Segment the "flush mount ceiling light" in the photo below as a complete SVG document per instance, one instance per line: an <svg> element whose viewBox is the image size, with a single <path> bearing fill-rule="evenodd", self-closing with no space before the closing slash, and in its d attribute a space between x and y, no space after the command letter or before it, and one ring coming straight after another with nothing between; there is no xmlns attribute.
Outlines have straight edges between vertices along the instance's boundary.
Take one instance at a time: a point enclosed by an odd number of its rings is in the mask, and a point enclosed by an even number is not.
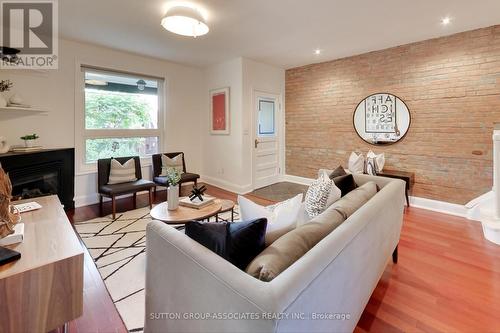
<svg viewBox="0 0 500 333"><path fill-rule="evenodd" d="M184 6L177 6L169 9L166 15L162 18L161 24L165 29L173 33L185 36L190 36L195 37L204 35L209 32L209 27L206 25L204 17L201 15L200 11L195 8Z"/></svg>
<svg viewBox="0 0 500 333"><path fill-rule="evenodd" d="M317 49L313 52L317 55L320 55L321 54L321 50L319 49Z"/></svg>
<svg viewBox="0 0 500 333"><path fill-rule="evenodd" d="M451 18L449 17L445 17L441 19L441 24L445 26L451 23Z"/></svg>

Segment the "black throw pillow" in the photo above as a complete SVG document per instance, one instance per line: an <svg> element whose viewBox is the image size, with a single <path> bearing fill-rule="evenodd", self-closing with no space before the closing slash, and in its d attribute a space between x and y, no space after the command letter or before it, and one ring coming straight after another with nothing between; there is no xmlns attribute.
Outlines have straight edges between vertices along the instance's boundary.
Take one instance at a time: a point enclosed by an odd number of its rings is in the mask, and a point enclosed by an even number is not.
<svg viewBox="0 0 500 333"><path fill-rule="evenodd" d="M244 270L248 265L265 247L265 238L267 223L266 217L246 222L202 222L194 221L186 223L185 233L189 237L198 242L241 269Z"/></svg>
<svg viewBox="0 0 500 333"><path fill-rule="evenodd" d="M339 165L329 176L329 178L333 180L335 178L340 176L347 175L347 174L342 166L343 165Z"/></svg>
<svg viewBox="0 0 500 333"><path fill-rule="evenodd" d="M333 178L333 180L335 184L341 191L341 195L342 197L351 191L357 188L357 184L356 184L352 175L353 174L345 174L347 175L340 176Z"/></svg>

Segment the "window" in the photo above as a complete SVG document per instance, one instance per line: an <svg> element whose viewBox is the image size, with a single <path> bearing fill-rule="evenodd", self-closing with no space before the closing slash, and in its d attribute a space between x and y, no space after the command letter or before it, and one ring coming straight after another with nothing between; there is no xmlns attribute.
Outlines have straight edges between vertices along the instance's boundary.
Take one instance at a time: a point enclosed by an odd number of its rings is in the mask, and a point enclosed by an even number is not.
<svg viewBox="0 0 500 333"><path fill-rule="evenodd" d="M161 123L160 119L161 99L159 94L163 81L159 79L154 79L121 73L82 68L84 73L83 140L82 146L84 163L91 164L101 158L138 155L144 157L157 153L161 142Z"/></svg>
<svg viewBox="0 0 500 333"><path fill-rule="evenodd" d="M259 112L258 113L258 135L275 135L275 101L271 100L263 99L259 98L258 103L259 103L258 108Z"/></svg>

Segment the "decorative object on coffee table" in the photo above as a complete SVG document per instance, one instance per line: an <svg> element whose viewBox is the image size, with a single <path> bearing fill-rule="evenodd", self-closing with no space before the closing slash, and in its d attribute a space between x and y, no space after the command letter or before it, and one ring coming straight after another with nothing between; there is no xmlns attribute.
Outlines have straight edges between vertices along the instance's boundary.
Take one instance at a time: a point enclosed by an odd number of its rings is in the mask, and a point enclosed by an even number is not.
<svg viewBox="0 0 500 333"><path fill-rule="evenodd" d="M21 219L19 212L15 211L13 207L10 204L12 197L12 185L8 175L4 171L0 166L0 238L3 238L15 232L14 227Z"/></svg>
<svg viewBox="0 0 500 333"><path fill-rule="evenodd" d="M175 168L168 168L166 171L166 176L165 176L168 181L167 195L168 205L168 210L176 210L179 205L179 183L181 179L181 174L179 170Z"/></svg>
<svg viewBox="0 0 500 333"><path fill-rule="evenodd" d="M204 207L199 209L191 208L183 206L179 206L177 210L167 210L168 203L164 202L155 206L151 211L150 214L153 219L158 220L164 222L168 224L184 224L187 222L194 220L202 220L207 219L214 216L220 212L222 207L221 201L217 199L212 203Z"/></svg>
<svg viewBox="0 0 500 333"><path fill-rule="evenodd" d="M26 135L20 138L20 139L24 140L25 146L27 148L34 147L34 141L38 139L40 137L35 133L33 134Z"/></svg>
<svg viewBox="0 0 500 333"><path fill-rule="evenodd" d="M382 145L393 144L404 138L408 131L411 121L411 115L407 106L403 100L393 94L387 93L378 93L369 96L360 101L355 110L353 116L353 125L359 137L368 143L375 145Z"/></svg>
<svg viewBox="0 0 500 333"><path fill-rule="evenodd" d="M400 179L404 181L405 181L406 185L405 190L405 194L406 198L407 206L410 207L409 196L409 192L411 189L415 181L415 174L412 172L401 171L393 170L385 170L378 173L377 172L377 176Z"/></svg>
<svg viewBox="0 0 500 333"><path fill-rule="evenodd" d="M192 190L191 189L191 194L189 195L189 199L192 201L196 199L197 198L201 201L203 201L204 200L203 195L206 190L207 189L205 185L203 185L200 187L194 186Z"/></svg>

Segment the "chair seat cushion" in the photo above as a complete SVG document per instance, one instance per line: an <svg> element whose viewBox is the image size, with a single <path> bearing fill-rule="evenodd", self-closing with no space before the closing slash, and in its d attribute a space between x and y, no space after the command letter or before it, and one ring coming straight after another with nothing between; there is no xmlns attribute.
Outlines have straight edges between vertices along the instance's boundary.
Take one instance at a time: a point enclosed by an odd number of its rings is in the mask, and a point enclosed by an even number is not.
<svg viewBox="0 0 500 333"><path fill-rule="evenodd" d="M197 180L197 179L201 177L197 174L191 173L183 173L181 176L181 182L188 182Z"/></svg>
<svg viewBox="0 0 500 333"><path fill-rule="evenodd" d="M201 177L197 174L191 173L183 173L181 176L181 178L180 183L189 182L197 180L197 179ZM168 186L168 181L166 177L162 176L158 176L153 178L154 182L157 184L165 186Z"/></svg>
<svg viewBox="0 0 500 333"><path fill-rule="evenodd" d="M148 180L140 179L135 181L117 184L108 184L104 185L99 188L99 193L109 195L117 195L133 193L140 191L147 190L155 186L155 183Z"/></svg>

